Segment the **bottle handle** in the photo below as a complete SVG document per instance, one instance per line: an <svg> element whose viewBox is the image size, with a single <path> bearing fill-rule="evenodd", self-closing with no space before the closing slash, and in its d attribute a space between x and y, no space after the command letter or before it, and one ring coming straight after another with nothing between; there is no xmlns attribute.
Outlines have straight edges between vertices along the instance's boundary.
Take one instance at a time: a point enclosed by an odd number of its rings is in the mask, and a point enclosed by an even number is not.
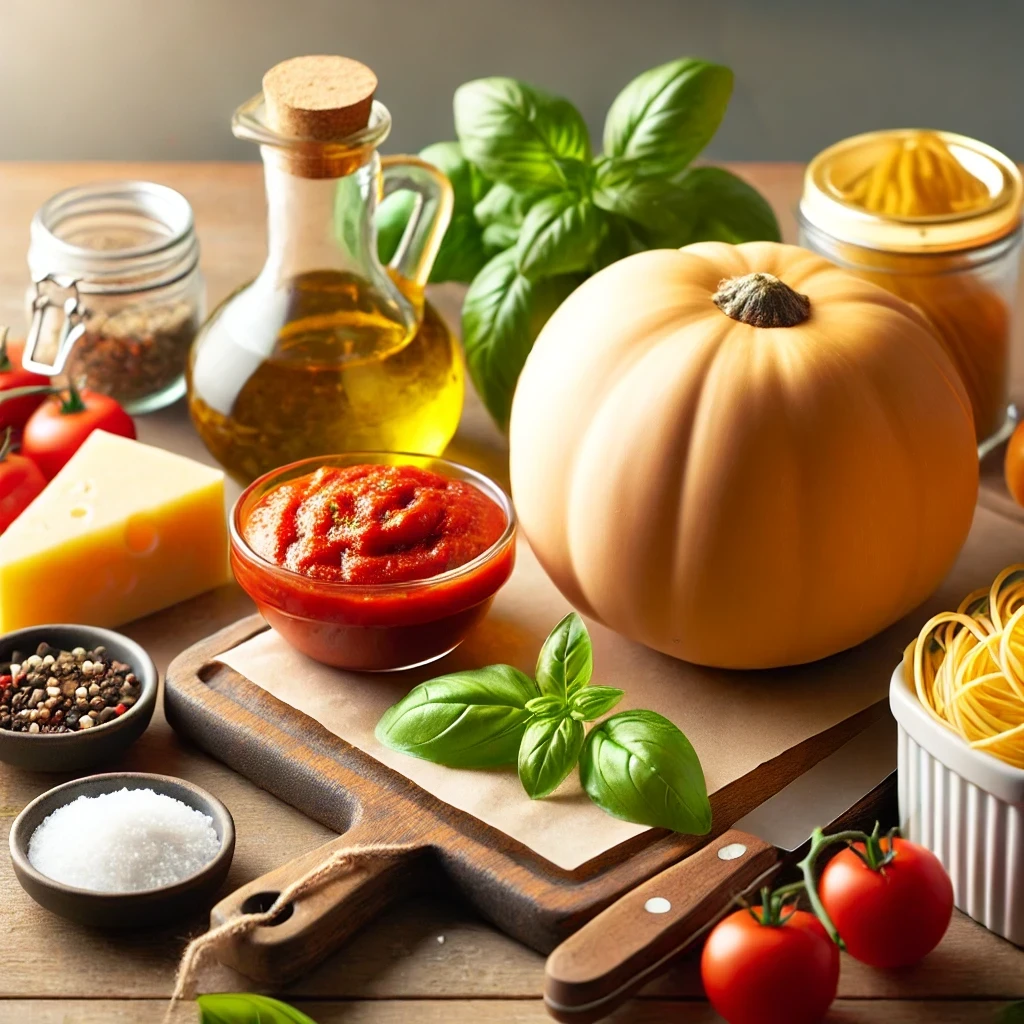
<svg viewBox="0 0 1024 1024"><path fill-rule="evenodd" d="M396 274L420 288L425 286L450 220L453 206L454 194L447 176L430 163L413 156L397 155L382 157L382 199L397 191L409 191L417 194L417 200L401 240L389 266Z"/></svg>

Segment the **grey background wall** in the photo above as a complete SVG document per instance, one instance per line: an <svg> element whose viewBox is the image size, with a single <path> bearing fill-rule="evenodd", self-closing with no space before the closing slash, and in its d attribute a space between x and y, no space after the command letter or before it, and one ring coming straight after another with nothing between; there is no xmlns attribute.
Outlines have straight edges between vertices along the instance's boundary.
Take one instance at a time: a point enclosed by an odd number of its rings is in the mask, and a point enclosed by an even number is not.
<svg viewBox="0 0 1024 1024"><path fill-rule="evenodd" d="M0 159L223 159L256 157L250 147L233 139L228 126L232 108L258 90L262 72L282 58L308 52L336 52L360 58L374 68L382 82L378 95L392 110L396 126L388 150L411 150L452 135L451 92L464 80L493 73L517 76L571 97L583 111L599 140L602 115L619 88L640 70L680 55L694 55L728 63L738 78L730 112L708 155L720 159L805 159L838 137L878 127L925 125L963 131L1024 159L1024 3L1014 0L503 0L0 0Z"/></svg>

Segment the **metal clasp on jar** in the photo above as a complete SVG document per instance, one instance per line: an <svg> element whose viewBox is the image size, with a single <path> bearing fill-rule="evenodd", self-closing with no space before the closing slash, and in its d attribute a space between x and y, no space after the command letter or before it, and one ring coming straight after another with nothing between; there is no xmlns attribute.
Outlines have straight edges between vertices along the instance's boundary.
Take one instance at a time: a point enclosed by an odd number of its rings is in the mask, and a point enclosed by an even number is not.
<svg viewBox="0 0 1024 1024"><path fill-rule="evenodd" d="M35 280L36 294L32 303L32 317L22 357L22 365L28 371L52 377L62 373L72 349L85 332L88 312L82 304L78 287L79 279L61 275L49 274ZM58 333L56 350L50 363L42 361L37 355L48 310L60 308L63 314Z"/></svg>

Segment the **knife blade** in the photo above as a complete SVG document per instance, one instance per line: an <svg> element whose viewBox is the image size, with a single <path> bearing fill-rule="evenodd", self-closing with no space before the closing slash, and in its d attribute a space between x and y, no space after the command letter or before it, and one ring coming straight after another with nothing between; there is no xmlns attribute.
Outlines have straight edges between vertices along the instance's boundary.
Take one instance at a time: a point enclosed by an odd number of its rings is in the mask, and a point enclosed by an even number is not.
<svg viewBox="0 0 1024 1024"><path fill-rule="evenodd" d="M546 963L544 1001L549 1013L559 1021L586 1024L604 1018L659 973L732 910L737 897L754 891L770 881L788 859L807 842L814 828L830 826L895 772L897 754L896 725L889 712L735 823L734 827L689 856L630 891L591 920L552 952Z"/></svg>

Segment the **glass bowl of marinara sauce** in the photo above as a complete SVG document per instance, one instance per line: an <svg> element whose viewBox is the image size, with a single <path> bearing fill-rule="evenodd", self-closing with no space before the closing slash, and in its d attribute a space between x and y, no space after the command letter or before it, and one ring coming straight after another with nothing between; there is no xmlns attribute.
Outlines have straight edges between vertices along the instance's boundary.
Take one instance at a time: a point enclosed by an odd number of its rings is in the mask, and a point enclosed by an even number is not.
<svg viewBox="0 0 1024 1024"><path fill-rule="evenodd" d="M259 477L238 499L231 518L231 562L235 577L270 625L292 646L321 663L352 671L397 671L429 663L452 651L487 613L494 596L511 575L515 558L516 518L511 500L497 484L479 472L440 458L398 453L349 453L299 461Z"/></svg>

